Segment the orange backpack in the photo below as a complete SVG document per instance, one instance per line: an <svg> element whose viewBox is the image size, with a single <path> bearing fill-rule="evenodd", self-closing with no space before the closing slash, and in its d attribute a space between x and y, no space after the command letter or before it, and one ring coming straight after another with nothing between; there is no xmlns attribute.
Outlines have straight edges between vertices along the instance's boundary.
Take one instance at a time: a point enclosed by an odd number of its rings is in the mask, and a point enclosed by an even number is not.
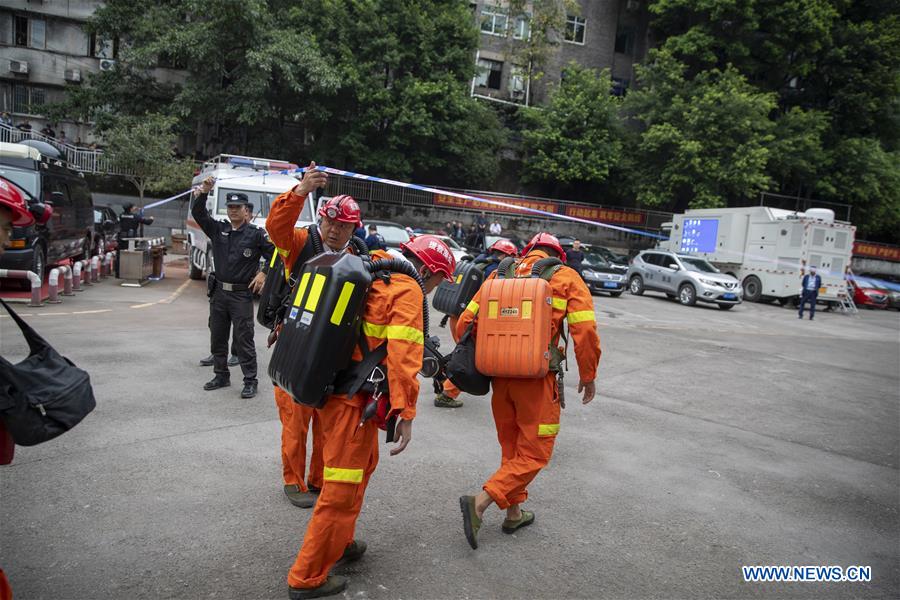
<svg viewBox="0 0 900 600"><path fill-rule="evenodd" d="M476 336L476 368L482 374L493 377L524 378L538 379L547 375L550 367L551 354L552 296L549 280L562 265L558 258L549 258L536 261L529 277L516 277L514 260L504 258L497 270L497 277L486 281L481 287L480 306Z"/></svg>

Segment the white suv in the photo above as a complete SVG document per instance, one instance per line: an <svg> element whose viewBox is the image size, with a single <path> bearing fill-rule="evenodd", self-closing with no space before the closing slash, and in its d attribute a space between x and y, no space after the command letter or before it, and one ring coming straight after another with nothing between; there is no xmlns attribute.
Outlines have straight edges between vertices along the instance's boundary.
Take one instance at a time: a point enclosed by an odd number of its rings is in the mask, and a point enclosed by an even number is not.
<svg viewBox="0 0 900 600"><path fill-rule="evenodd" d="M698 301L717 304L723 311L741 303L743 292L740 282L732 276L723 274L706 260L693 256L658 250L645 250L634 258L627 272L627 279L630 293L640 295L647 291L656 291L665 293L669 298L677 298L682 305L691 306Z"/></svg>

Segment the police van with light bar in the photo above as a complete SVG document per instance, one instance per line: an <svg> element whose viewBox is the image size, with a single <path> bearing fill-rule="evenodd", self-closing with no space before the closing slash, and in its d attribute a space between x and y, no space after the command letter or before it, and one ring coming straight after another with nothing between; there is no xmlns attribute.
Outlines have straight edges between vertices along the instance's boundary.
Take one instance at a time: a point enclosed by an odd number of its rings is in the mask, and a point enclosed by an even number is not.
<svg viewBox="0 0 900 600"><path fill-rule="evenodd" d="M216 177L216 183L207 198L207 209L216 220L227 218L226 201L227 194L238 192L246 194L253 207L253 224L263 228L271 205L277 196L293 188L299 182L293 175L282 171L294 172L298 168L296 164L279 160L222 154L205 162L199 173L193 178L192 185L197 186L210 175ZM200 279L212 270L212 250L207 237L198 224L191 216L189 207L186 219L186 230L190 269L189 274L192 279ZM315 207L307 202L297 221L296 227L307 226L315 221Z"/></svg>

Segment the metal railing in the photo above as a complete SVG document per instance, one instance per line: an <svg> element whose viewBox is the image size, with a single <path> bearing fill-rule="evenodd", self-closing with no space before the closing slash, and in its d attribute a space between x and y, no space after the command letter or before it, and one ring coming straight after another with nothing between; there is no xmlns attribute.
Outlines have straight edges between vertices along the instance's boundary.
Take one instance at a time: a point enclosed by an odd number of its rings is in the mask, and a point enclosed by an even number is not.
<svg viewBox="0 0 900 600"><path fill-rule="evenodd" d="M130 169L114 167L108 157L104 155L103 150L82 148L69 143L58 140L33 131L22 131L15 127L5 124L0 124L0 142L16 143L29 139L41 141L49 144L61 152L67 163L74 168L82 172L102 174L127 175L132 173Z"/></svg>

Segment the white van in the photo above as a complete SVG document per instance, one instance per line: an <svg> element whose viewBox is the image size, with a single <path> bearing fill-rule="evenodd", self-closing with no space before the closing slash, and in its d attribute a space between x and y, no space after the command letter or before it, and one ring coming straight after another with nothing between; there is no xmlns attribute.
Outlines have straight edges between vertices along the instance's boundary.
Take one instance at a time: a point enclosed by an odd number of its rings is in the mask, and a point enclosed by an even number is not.
<svg viewBox="0 0 900 600"><path fill-rule="evenodd" d="M278 172L287 170L293 172L298 168L296 164L278 160L221 154L205 162L199 174L195 176L192 183L196 186L210 175L216 177L217 181L207 200L207 209L213 217L220 220L227 218L225 199L228 193L239 192L247 195L254 208L253 224L264 228L271 204L277 196L294 187L299 181L292 175ZM186 227L190 272L191 279L200 279L211 270L212 252L205 234L190 214L189 206ZM308 201L299 217L296 226L301 227L313 223L315 209Z"/></svg>

